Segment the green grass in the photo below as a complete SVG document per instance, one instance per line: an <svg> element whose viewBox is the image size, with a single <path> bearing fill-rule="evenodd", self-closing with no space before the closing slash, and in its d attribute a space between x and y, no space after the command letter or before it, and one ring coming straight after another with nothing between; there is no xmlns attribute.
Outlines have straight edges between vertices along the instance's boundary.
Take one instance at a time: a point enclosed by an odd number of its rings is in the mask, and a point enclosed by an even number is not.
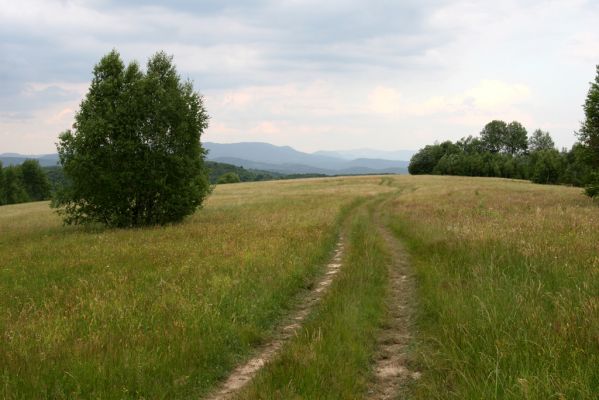
<svg viewBox="0 0 599 400"><path fill-rule="evenodd" d="M383 247L382 240L373 224L371 213L363 207L352 219L349 231L349 244L341 272L311 318L284 350L279 359L265 367L241 397L247 399L363 399L370 371L370 358L374 349L376 332L384 316L387 285L387 257Z"/></svg>
<svg viewBox="0 0 599 400"><path fill-rule="evenodd" d="M0 207L0 339L0 397L4 399L31 398L99 398L186 398L204 393L225 375L259 343L267 339L271 330L293 299L325 265L335 242L342 212L357 198L390 190L371 177L228 185L219 187L203 209L182 224L159 228L124 230L65 228L44 203Z"/></svg>
<svg viewBox="0 0 599 400"><path fill-rule="evenodd" d="M599 208L574 188L532 185L524 182L492 179L422 177L417 179L406 179L412 186L412 191L396 198L393 229L408 245L419 282L417 359L424 374L412 392L415 399L596 399L599 392L599 230Z"/></svg>
<svg viewBox="0 0 599 400"><path fill-rule="evenodd" d="M534 185L527 182L485 178L387 176L343 178L226 185L219 186L201 211L181 224L159 228L120 230L64 227L44 202L0 207L0 399L32 398L163 399L197 398L211 389L259 345L271 337L273 328L325 266L345 220L348 242L344 267L298 335L285 345L279 357L263 370L240 397L278 399L301 398L362 398L371 375L377 328L386 321L387 255L373 222L373 212L382 211L410 253L417 285L416 312L411 370L417 369L423 376L409 388L413 399L596 399L599 386L599 207L574 188ZM379 202L372 199L386 193L392 201Z"/></svg>

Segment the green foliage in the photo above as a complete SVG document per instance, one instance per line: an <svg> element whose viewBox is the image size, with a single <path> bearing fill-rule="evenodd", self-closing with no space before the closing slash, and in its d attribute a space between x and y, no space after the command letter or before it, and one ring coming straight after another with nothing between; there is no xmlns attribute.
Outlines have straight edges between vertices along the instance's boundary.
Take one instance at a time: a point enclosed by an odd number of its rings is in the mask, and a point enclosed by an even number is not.
<svg viewBox="0 0 599 400"><path fill-rule="evenodd" d="M554 149L542 150L536 152L534 159L534 166L531 179L534 183L550 184L554 184L559 182L561 172L563 169L562 160L558 151Z"/></svg>
<svg viewBox="0 0 599 400"><path fill-rule="evenodd" d="M51 192L55 192L60 190L68 185L68 181L64 175L62 168L59 166L51 166L49 167L43 167L43 170L47 177L50 184Z"/></svg>
<svg viewBox="0 0 599 400"><path fill-rule="evenodd" d="M493 120L486 125L480 133L481 141L483 145L486 150L492 153L497 153L501 151L504 147L506 139L508 135L508 128L507 124L503 121L497 120Z"/></svg>
<svg viewBox="0 0 599 400"><path fill-rule="evenodd" d="M591 197L596 197L599 192L599 100L599 64L596 68L597 72L595 81L590 83L590 87L583 108L584 108L585 118L578 133L579 139L584 148L584 154L586 161L592 170L591 179L589 179L585 193Z"/></svg>
<svg viewBox="0 0 599 400"><path fill-rule="evenodd" d="M40 166L38 160L25 160L22 165L10 166L3 168L0 162L0 205L5 204L13 204L34 201L47 200L50 196L50 185L46 175Z"/></svg>
<svg viewBox="0 0 599 400"><path fill-rule="evenodd" d="M529 151L533 152L543 150L547 150L554 149L555 145L549 133L550 132L545 132L540 129L536 129L533 133L528 142L528 147Z"/></svg>
<svg viewBox="0 0 599 400"><path fill-rule="evenodd" d="M595 176L595 178L592 183L588 184L585 188L585 194L590 197L595 198L595 197L599 197L599 176Z"/></svg>
<svg viewBox="0 0 599 400"><path fill-rule="evenodd" d="M419 151L411 158L408 170L412 175L423 174L429 174L433 173L436 166L444 156L460 152L460 148L456 145L449 141L447 141L440 144L429 145Z"/></svg>
<svg viewBox="0 0 599 400"><path fill-rule="evenodd" d="M157 53L149 59L145 74L134 61L125 67L118 53L114 50L101 59L94 69L91 86L75 118L74 130L62 133L59 138L58 151L65 175L70 184L57 193L53 204L64 217L65 224L98 222L110 226L124 227L177 222L195 211L202 203L210 188L204 161L205 152L200 143L200 136L208 125L208 116L201 96L193 90L191 82L182 82L169 56L162 52Z"/></svg>
<svg viewBox="0 0 599 400"><path fill-rule="evenodd" d="M0 205L6 204L5 188L5 184L3 166L1 160L0 163Z"/></svg>
<svg viewBox="0 0 599 400"><path fill-rule="evenodd" d="M591 164L595 169L599 169L599 65L598 65L595 81L590 83L590 87L583 108L584 108L585 118L578 133L580 142L588 149L589 155L589 160Z"/></svg>
<svg viewBox="0 0 599 400"><path fill-rule="evenodd" d="M45 174L37 160L26 160L20 166L24 188L32 202L33 201L47 200L50 196L50 184L47 175Z"/></svg>
<svg viewBox="0 0 599 400"><path fill-rule="evenodd" d="M240 182L240 177L234 172L229 172L224 174L219 177L217 183L220 184L236 183Z"/></svg>
<svg viewBox="0 0 599 400"><path fill-rule="evenodd" d="M411 174L429 174L471 176L499 177L519 179L530 179L537 183L550 184L561 183L582 186L592 183L592 169L587 161L590 153L587 146L580 143L575 144L570 151L558 152L549 133L537 128L529 140L525 128L516 120L507 125L504 121L493 120L483 128L480 139L470 136L460 139L456 143L446 142L441 144L427 145L413 156L408 169Z"/></svg>
<svg viewBox="0 0 599 400"><path fill-rule="evenodd" d="M239 178L241 182L261 181L265 181L285 178L288 176L274 172L250 169L246 169L243 167L230 164L211 161L206 161L206 166L209 171L209 179L212 184L217 183L219 178L223 175L230 172L235 173Z"/></svg>
<svg viewBox="0 0 599 400"><path fill-rule="evenodd" d="M519 154L526 152L528 146L527 133L526 129L517 121L514 121L507 125L506 136L504 142L504 151L507 153L512 155Z"/></svg>
<svg viewBox="0 0 599 400"><path fill-rule="evenodd" d="M9 166L3 169L4 181L4 204L13 204L31 201L24 187L22 174L20 166Z"/></svg>

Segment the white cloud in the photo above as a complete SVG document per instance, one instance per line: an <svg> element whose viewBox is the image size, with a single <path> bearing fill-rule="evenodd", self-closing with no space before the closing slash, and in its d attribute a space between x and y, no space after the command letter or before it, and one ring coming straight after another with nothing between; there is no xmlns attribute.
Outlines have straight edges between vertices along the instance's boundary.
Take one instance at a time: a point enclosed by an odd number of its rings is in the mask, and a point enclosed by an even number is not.
<svg viewBox="0 0 599 400"><path fill-rule="evenodd" d="M400 93L396 90L392 88L382 86L378 86L370 92L368 96L369 104L369 109L376 114L398 114L401 110L401 100Z"/></svg>

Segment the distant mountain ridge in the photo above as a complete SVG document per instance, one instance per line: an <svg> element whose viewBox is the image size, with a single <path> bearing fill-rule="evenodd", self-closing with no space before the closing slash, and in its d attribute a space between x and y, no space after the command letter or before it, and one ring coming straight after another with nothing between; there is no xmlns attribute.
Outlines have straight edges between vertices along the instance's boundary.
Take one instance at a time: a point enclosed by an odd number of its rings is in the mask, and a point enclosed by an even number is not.
<svg viewBox="0 0 599 400"><path fill-rule="evenodd" d="M284 174L309 173L332 175L394 173L407 173L408 160L386 159L374 157L360 157L350 158L350 154L369 156L367 155L385 154L398 156L402 154L410 154L406 149L396 152L388 152L365 149L345 151L322 151L314 153L307 153L296 150L288 146L276 146L268 143L258 142L246 142L225 144L210 142L204 142L203 147L208 150L207 160L241 166L245 168L256 169ZM16 153L4 153L0 155L0 160L5 166L21 164L25 159L32 158L37 159L42 166L54 166L58 164L58 154L24 155Z"/></svg>
<svg viewBox="0 0 599 400"><path fill-rule="evenodd" d="M360 149L345 150L329 151L318 151L312 154L334 157L350 160L364 158L369 159L379 159L401 161L409 161L416 151L411 150L401 150L391 151L377 150L365 148Z"/></svg>
<svg viewBox="0 0 599 400"><path fill-rule="evenodd" d="M409 163L407 160L395 160L372 158L363 158L349 159L342 156L334 156L339 152L325 152L307 153L296 150L288 146L276 146L268 143L258 142L246 142L225 144L209 142L204 142L204 147L209 151L206 159L242 166L246 168L260 169L282 173L318 173L330 175L386 173L407 173L407 167Z"/></svg>
<svg viewBox="0 0 599 400"><path fill-rule="evenodd" d="M16 165L22 164L25 160L30 159L37 159L41 166L45 167L54 166L58 165L59 159L58 154L29 155L25 155L17 153L2 153L0 156L0 161L2 162L3 166Z"/></svg>

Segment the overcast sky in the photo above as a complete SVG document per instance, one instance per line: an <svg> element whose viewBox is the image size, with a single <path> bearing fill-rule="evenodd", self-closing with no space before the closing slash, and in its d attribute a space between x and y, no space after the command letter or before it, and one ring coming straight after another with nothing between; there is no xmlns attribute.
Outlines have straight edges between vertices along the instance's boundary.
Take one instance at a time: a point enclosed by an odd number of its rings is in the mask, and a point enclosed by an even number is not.
<svg viewBox="0 0 599 400"><path fill-rule="evenodd" d="M195 88L204 95L212 123L202 140L218 142L263 141L307 151L361 148L389 149L417 149L436 140L454 140L478 132L491 119L518 120L530 131L539 128L550 131L558 146L571 146L583 115L581 107L599 60L599 0L588 1L443 1L239 0L201 1L104 1L0 0L0 152L54 153L57 134L71 126L74 114L90 83L92 67L105 54L115 47L126 61L137 60L143 64L157 49L172 54L181 76L193 80Z"/></svg>

